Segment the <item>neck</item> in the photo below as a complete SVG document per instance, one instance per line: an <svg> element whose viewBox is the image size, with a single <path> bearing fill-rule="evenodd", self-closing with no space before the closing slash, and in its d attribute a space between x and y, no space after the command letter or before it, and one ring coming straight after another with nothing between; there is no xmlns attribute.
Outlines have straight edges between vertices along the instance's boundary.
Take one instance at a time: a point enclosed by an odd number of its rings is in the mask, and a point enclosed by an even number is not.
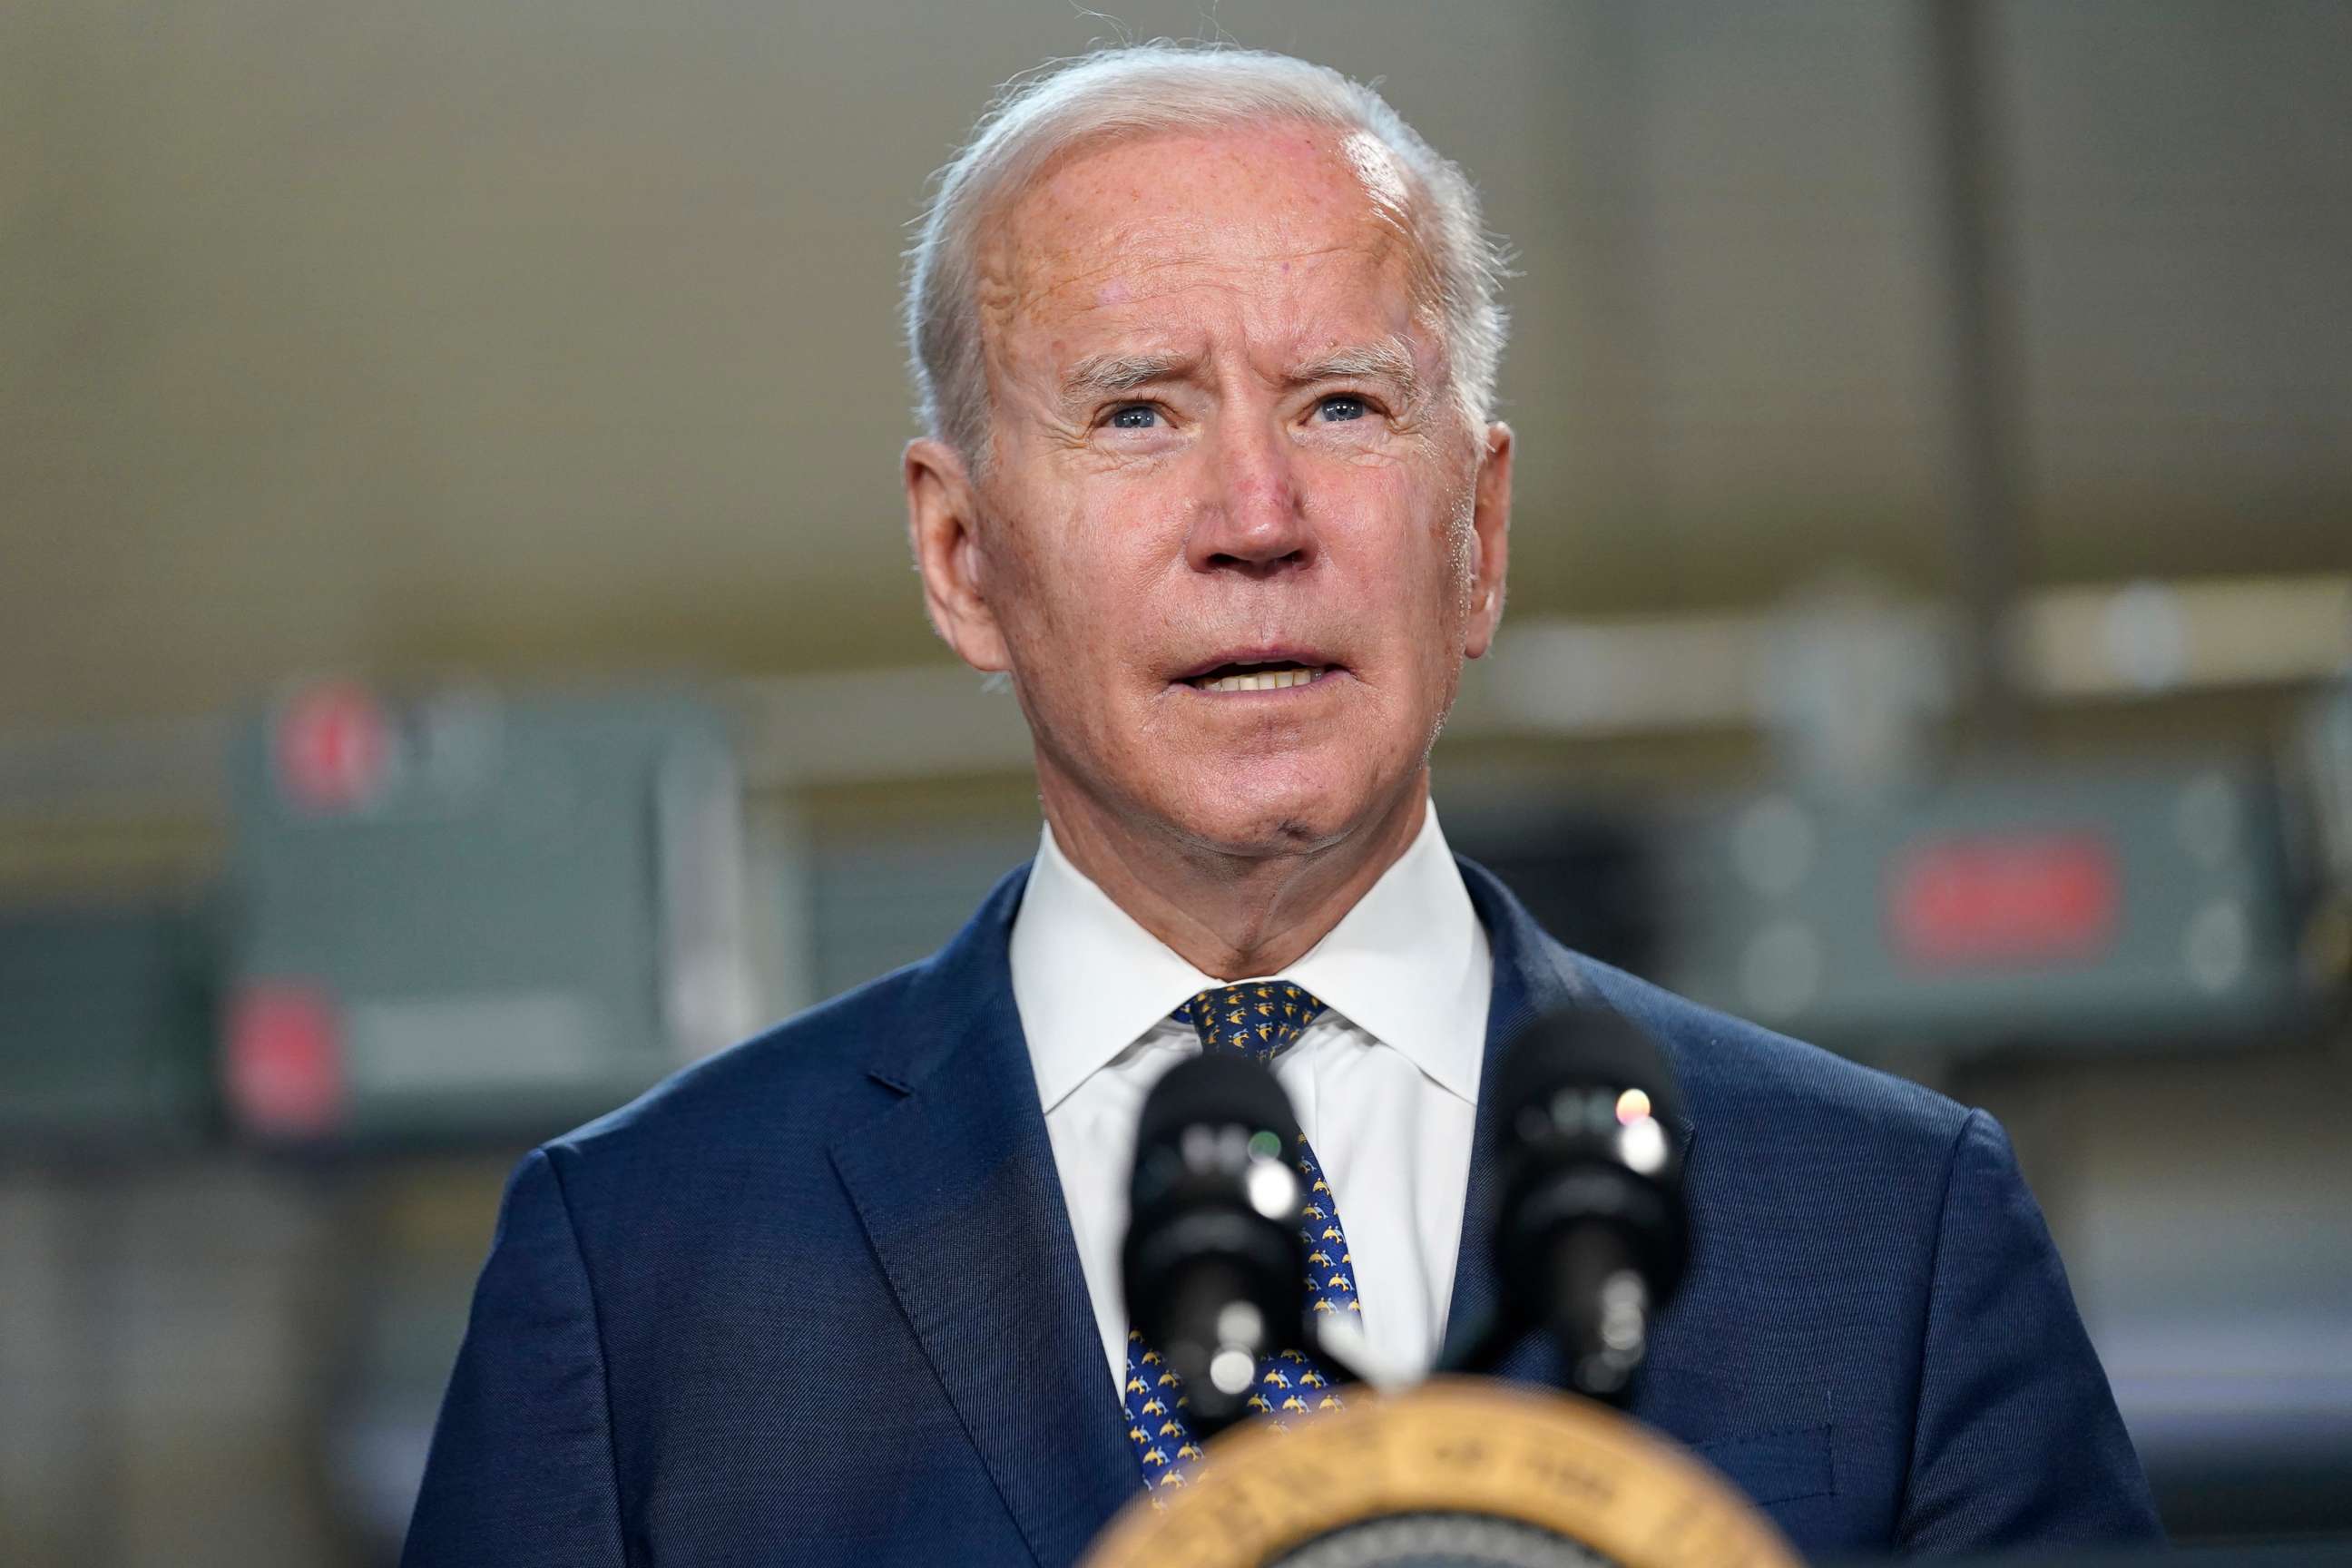
<svg viewBox="0 0 2352 1568"><path fill-rule="evenodd" d="M1078 791L1057 787L1051 773L1041 773L1041 798L1055 843L1068 859L1144 929L1205 974L1227 981L1276 974L1315 947L1413 842L1425 818L1428 782L1425 765L1380 817L1325 846L1268 854L1240 854L1199 846L1168 833L1135 832Z"/></svg>

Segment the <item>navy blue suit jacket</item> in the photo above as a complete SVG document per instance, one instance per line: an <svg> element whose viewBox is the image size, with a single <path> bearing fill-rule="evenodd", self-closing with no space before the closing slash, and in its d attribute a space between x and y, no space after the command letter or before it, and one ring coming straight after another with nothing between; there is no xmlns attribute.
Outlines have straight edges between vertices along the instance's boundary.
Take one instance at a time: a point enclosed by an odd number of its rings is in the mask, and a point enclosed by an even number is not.
<svg viewBox="0 0 2352 1568"><path fill-rule="evenodd" d="M1012 994L1006 944L1026 873L1013 874L944 950L677 1075L635 1104L533 1152L513 1176L435 1438L404 1560L413 1568L756 1563L1066 1565L1140 1485L1089 1305ZM1643 1024L1666 1046L1683 1087L1694 1263L1656 1333L1633 1413L1700 1452L1766 1508L1802 1551L1973 1551L2025 1543L2154 1539L2148 1493L2042 1222L1997 1124L1927 1091L1697 1006L1555 944L1491 876L1463 865L1496 961L1486 1059L1536 1008L1596 998ZM1494 1129L1481 1106L1450 1322L1458 1337L1493 1308ZM1558 1369L1546 1343L1531 1336L1506 1362L1509 1375L1549 1381Z"/></svg>

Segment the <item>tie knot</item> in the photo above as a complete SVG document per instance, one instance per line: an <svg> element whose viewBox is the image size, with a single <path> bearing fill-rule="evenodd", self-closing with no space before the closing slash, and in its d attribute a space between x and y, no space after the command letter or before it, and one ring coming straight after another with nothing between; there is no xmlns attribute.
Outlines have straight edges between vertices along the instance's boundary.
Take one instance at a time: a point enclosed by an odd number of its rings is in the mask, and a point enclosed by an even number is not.
<svg viewBox="0 0 2352 1568"><path fill-rule="evenodd" d="M1278 980L1213 988L1202 992L1174 1010L1171 1016L1194 1027L1206 1052L1243 1055L1264 1062L1292 1043L1324 1009L1325 1004L1297 985Z"/></svg>

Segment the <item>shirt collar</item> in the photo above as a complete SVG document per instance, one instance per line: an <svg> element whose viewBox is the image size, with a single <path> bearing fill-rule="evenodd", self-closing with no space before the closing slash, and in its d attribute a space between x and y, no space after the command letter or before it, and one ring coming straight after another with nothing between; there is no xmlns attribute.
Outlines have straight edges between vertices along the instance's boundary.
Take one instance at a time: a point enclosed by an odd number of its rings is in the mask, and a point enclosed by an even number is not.
<svg viewBox="0 0 2352 1568"><path fill-rule="evenodd" d="M1466 1103L1476 1104L1493 975L1490 946L1439 825L1433 803L1412 844L1316 947L1284 973L1372 1037L1402 1053L1432 1079Z"/></svg>
<svg viewBox="0 0 2352 1568"><path fill-rule="evenodd" d="M1438 1084L1466 1102L1475 1104L1492 977L1490 949L1431 806L1413 842L1319 943L1282 973L1375 1038L1401 1052ZM1014 995L1045 1109L1049 1110L1198 992L1225 984L1202 973L1147 931L1065 857L1046 827L1011 932L1009 957Z"/></svg>

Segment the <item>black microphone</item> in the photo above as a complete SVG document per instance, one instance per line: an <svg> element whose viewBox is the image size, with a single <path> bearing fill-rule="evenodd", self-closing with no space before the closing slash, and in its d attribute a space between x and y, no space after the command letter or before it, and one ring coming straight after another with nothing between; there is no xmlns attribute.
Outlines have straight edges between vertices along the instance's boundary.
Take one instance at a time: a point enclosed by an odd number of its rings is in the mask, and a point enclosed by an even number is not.
<svg viewBox="0 0 2352 1568"><path fill-rule="evenodd" d="M1539 1015L1506 1050L1495 1085L1501 1131L1502 1198L1496 1243L1507 1302L1518 1323L1546 1328L1559 1342L1574 1391L1621 1405L1645 1352L1650 1326L1680 1283L1687 1261L1688 1234L1675 1126L1682 1117L1679 1093L1664 1054L1652 1037L1612 1009L1589 1007Z"/></svg>
<svg viewBox="0 0 2352 1568"><path fill-rule="evenodd" d="M1287 1098L1268 1068L1238 1056L1205 1055L1187 1060L1163 1077L1146 1099L1139 1121L1122 1275L1130 1321L1184 1382L1187 1416L1202 1438L1245 1415L1260 1356L1306 1343L1305 1247L1298 1231L1304 1194L1292 1160L1300 1134Z"/></svg>

